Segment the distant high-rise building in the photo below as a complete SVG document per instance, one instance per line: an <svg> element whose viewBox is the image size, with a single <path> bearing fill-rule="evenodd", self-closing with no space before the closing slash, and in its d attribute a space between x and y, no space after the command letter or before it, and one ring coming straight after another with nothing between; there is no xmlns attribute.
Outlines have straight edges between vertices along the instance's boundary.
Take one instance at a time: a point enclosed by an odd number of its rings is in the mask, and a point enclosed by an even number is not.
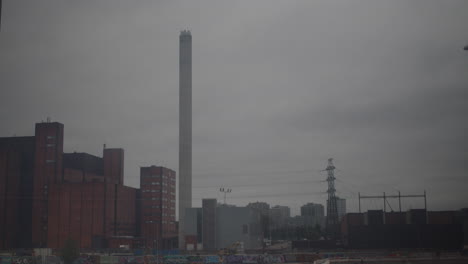
<svg viewBox="0 0 468 264"><path fill-rule="evenodd" d="M340 222L342 218L343 218L346 213L346 199L341 198L337 197L336 198L337 208L338 214L338 218Z"/></svg>
<svg viewBox="0 0 468 264"><path fill-rule="evenodd" d="M185 243L184 241L185 237L184 227L185 211L186 208L191 208L192 204L192 55L192 37L190 31L185 30L180 32L179 43L179 127L179 248L184 249Z"/></svg>
<svg viewBox="0 0 468 264"><path fill-rule="evenodd" d="M253 202L255 203L250 203L246 206L253 209L259 212L260 214L268 216L269 214L270 206L268 203L264 202Z"/></svg>
<svg viewBox="0 0 468 264"><path fill-rule="evenodd" d="M258 214L259 219L260 223L260 231L263 239L270 236L270 206L268 203L264 202L258 202L258 201L253 203L249 203L246 207L251 209Z"/></svg>
<svg viewBox="0 0 468 264"><path fill-rule="evenodd" d="M276 205L277 206L273 206L270 210L270 224L273 229L275 229L283 227L287 222L290 217L290 209L288 206L284 206Z"/></svg>
<svg viewBox="0 0 468 264"><path fill-rule="evenodd" d="M314 226L318 224L319 225L323 227L324 225L324 206L320 204L310 203L308 203L302 206L301 207L301 217L302 215L304 221L304 225L309 226Z"/></svg>

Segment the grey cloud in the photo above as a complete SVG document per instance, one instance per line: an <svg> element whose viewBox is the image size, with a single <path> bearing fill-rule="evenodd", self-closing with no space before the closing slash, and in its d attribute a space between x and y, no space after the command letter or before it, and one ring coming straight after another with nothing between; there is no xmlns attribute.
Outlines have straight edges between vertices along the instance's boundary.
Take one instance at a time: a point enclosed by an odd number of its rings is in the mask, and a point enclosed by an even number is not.
<svg viewBox="0 0 468 264"><path fill-rule="evenodd" d="M468 22L466 1L417 1L397 3L390 1L263 1L245 2L223 1L78 1L68 2L52 0L42 1L4 1L0 45L0 118L3 122L0 136L32 135L34 122L50 117L65 124L65 151L86 151L101 156L102 144L126 148L126 183L138 187L139 165L162 164L177 170L178 130L178 31L189 27L193 34L193 79L194 197L196 206L202 197L221 197L216 186L233 186L232 203L243 204L256 200L293 206L295 213L302 203L326 201L323 169L328 157L334 157L338 168L337 188L340 195L348 198L351 211L357 209L356 194L360 191L364 193L400 191L417 193L428 190L430 209L456 209L466 206L466 135L468 54L461 49L467 42Z"/></svg>

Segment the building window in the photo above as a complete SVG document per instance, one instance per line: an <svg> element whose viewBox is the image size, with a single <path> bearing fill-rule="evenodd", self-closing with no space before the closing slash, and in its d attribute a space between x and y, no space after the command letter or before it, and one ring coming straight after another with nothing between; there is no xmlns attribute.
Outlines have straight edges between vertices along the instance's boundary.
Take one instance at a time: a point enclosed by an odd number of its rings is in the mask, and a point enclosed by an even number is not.
<svg viewBox="0 0 468 264"><path fill-rule="evenodd" d="M242 227L242 230L243 234L248 234L248 225L244 224Z"/></svg>

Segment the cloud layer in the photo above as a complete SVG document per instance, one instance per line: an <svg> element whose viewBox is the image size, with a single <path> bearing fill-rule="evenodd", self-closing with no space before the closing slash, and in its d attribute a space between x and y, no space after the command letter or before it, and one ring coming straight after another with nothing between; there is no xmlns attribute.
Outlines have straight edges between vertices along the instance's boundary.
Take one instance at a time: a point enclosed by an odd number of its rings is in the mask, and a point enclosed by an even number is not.
<svg viewBox="0 0 468 264"><path fill-rule="evenodd" d="M65 150L87 152L101 156L102 143L112 147L122 147L126 150L125 183L132 186L139 185L139 166L163 165L178 170L178 34L181 29L191 29L193 36L193 162L194 204L199 206L201 198L222 197L218 190L222 185L234 189L227 202L242 205L256 200L291 206L296 214L300 205L309 202L326 203L326 189L324 168L329 157L336 158L338 195L347 198L349 210L357 210L357 193L374 194L385 192L420 193L427 189L429 210L467 208L467 175L468 53L461 50L468 41L468 3L464 1L416 1L396 3L392 1L244 1L93 1L4 1L0 42L0 83L2 90L0 101L1 136L33 134L33 124L48 117L65 124ZM409 200L404 202L407 209L422 206L422 201ZM381 207L380 201L365 201L368 209Z"/></svg>

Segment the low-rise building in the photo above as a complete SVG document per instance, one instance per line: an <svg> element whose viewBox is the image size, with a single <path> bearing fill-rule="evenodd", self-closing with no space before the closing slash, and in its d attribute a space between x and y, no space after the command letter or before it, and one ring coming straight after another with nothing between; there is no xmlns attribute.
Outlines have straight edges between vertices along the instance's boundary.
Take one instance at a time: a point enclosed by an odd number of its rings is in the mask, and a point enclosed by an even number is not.
<svg viewBox="0 0 468 264"><path fill-rule="evenodd" d="M190 250L194 249L215 250L223 248L227 248L234 244L242 244L245 249L261 248L262 236L259 213L250 207L240 207L228 205L221 205L217 204L216 199L203 199L202 204L202 208L190 208L186 209L186 216L185 229L187 234L185 238L186 244L186 249Z"/></svg>

